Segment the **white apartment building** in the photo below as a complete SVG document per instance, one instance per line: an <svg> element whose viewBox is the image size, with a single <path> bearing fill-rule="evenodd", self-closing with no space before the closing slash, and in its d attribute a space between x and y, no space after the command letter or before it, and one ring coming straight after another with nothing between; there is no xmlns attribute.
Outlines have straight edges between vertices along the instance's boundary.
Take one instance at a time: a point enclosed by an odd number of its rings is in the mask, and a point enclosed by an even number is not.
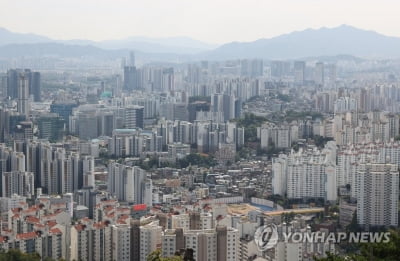
<svg viewBox="0 0 400 261"><path fill-rule="evenodd" d="M303 244L301 243L294 243L278 242L276 247L275 248L275 255L274 260L279 261L302 261L303 259Z"/></svg>
<svg viewBox="0 0 400 261"><path fill-rule="evenodd" d="M236 229L231 227L227 229L227 234L226 251L227 261L238 261L239 259L240 244L239 241L239 231Z"/></svg>
<svg viewBox="0 0 400 261"><path fill-rule="evenodd" d="M11 172L6 172L2 173L2 196L8 198L15 194L30 198L34 195L34 175L32 172L18 171L13 171Z"/></svg>
<svg viewBox="0 0 400 261"><path fill-rule="evenodd" d="M108 188L110 192L114 195L121 201L125 201L137 204L150 203L151 206L152 198L151 200L152 195L151 191L152 187L151 181L146 180L146 171L136 166L132 167L124 165L115 162L109 163L108 174Z"/></svg>
<svg viewBox="0 0 400 261"><path fill-rule="evenodd" d="M172 215L171 218L171 228L173 229L177 228L181 228L185 230L189 230L190 226L190 221L189 214L182 214L178 215Z"/></svg>
<svg viewBox="0 0 400 261"><path fill-rule="evenodd" d="M286 193L288 198L294 199L311 198L323 198L329 201L334 201L337 199L336 166L336 145L332 142L328 142L324 149L321 151L315 148L301 149L297 152L292 151L289 155L281 155L277 158L274 158L272 166L273 178L272 182L273 188L273 193L283 195Z"/></svg>
<svg viewBox="0 0 400 261"><path fill-rule="evenodd" d="M200 216L200 228L203 229L209 229L213 228L213 217L211 213L201 213Z"/></svg>
<svg viewBox="0 0 400 261"><path fill-rule="evenodd" d="M192 230L185 231L184 234L185 248L190 248L194 250L194 256L196 260L206 260L204 261L213 260L218 260L235 261L239 260L240 245L239 238L239 231L234 228L223 226L218 226L214 229Z"/></svg>
<svg viewBox="0 0 400 261"><path fill-rule="evenodd" d="M189 230L184 233L185 244L185 248L189 248L193 249L193 255L196 260L217 260L217 234L215 229L210 229L206 230Z"/></svg>
<svg viewBox="0 0 400 261"><path fill-rule="evenodd" d="M264 149L268 148L273 143L276 148L290 148L293 142L298 140L298 136L299 128L297 125L290 125L286 123L278 126L276 126L270 123L266 123L268 124L264 124L258 129L259 137L261 141L261 148Z"/></svg>
<svg viewBox="0 0 400 261"><path fill-rule="evenodd" d="M273 194L284 195L286 194L287 188L287 164L288 160L287 155L281 154L276 158L272 158L272 170L273 176L272 180Z"/></svg>
<svg viewBox="0 0 400 261"><path fill-rule="evenodd" d="M102 222L94 223L90 222L86 224L78 224L71 227L70 238L70 252L71 260L80 260L84 261L95 260L112 260L111 235L111 227L106 224L107 223Z"/></svg>
<svg viewBox="0 0 400 261"><path fill-rule="evenodd" d="M159 225L157 220L146 225L141 226L140 229L140 261L145 261L147 260L147 256L152 252L158 249L161 249L162 245L161 238L162 231L162 227L160 226Z"/></svg>
<svg viewBox="0 0 400 261"><path fill-rule="evenodd" d="M376 163L389 163L399 165L400 161L400 142L393 142L377 143L369 143L355 144L344 146L338 151L336 171L337 175L337 186L344 186L349 184L351 188L351 196L356 199L358 192L358 187L356 183L356 174L360 164L369 162Z"/></svg>
<svg viewBox="0 0 400 261"><path fill-rule="evenodd" d="M38 253L42 257L48 257L56 260L57 259L66 258L66 248L65 229L61 226L57 226L57 225L47 231L33 231L15 234L7 235L7 240L4 236L0 236L0 249L7 251L7 250L12 249L18 249L24 253Z"/></svg>
<svg viewBox="0 0 400 261"><path fill-rule="evenodd" d="M398 226L398 208L399 186L399 174L398 165L393 164L375 163L367 163L365 164L360 164L356 176L356 186L358 187L357 204L357 218L358 224L368 226Z"/></svg>
<svg viewBox="0 0 400 261"><path fill-rule="evenodd" d="M129 224L118 224L116 225L112 225L111 230L112 228L112 260L129 261L131 260L130 255L131 241L130 228Z"/></svg>
<svg viewBox="0 0 400 261"><path fill-rule="evenodd" d="M353 98L347 97L339 97L334 103L334 112L337 113L341 113L351 111L357 111L358 107L357 106L357 100Z"/></svg>
<svg viewBox="0 0 400 261"><path fill-rule="evenodd" d="M168 257L173 256L178 249L176 249L176 243L177 239L176 237L175 230L173 229L168 229L163 232L161 237L162 239L162 250L161 252L163 257Z"/></svg>

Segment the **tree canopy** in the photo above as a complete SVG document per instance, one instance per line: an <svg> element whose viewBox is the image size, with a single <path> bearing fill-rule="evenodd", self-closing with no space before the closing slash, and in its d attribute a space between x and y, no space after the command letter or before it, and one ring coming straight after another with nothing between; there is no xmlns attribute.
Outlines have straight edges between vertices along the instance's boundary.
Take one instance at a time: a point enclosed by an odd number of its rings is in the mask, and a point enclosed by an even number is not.
<svg viewBox="0 0 400 261"><path fill-rule="evenodd" d="M161 252L160 250L156 250L149 254L147 258L147 261L183 261L183 258L181 256L163 257L161 256Z"/></svg>
<svg viewBox="0 0 400 261"><path fill-rule="evenodd" d="M0 261L39 261L41 260L40 256L36 253L29 254L25 253L22 253L20 250L16 249L10 249L9 251L5 252L0 252Z"/></svg>
<svg viewBox="0 0 400 261"><path fill-rule="evenodd" d="M392 230L390 232L390 241L385 243L384 242L376 243L363 243L359 245L359 253L351 254L347 256L339 255L328 253L326 258L315 258L316 261L366 261L370 260L379 261L395 261L399 260L400 254L400 232Z"/></svg>

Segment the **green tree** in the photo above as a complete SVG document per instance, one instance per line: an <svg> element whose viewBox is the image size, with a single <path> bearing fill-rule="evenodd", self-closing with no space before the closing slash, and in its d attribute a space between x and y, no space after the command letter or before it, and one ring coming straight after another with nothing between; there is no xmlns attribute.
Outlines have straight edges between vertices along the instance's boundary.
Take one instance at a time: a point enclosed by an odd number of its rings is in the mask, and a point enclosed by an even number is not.
<svg viewBox="0 0 400 261"><path fill-rule="evenodd" d="M327 142L333 140L331 137L323 137L318 135L314 135L313 140L314 138L315 145L320 148L324 147Z"/></svg>
<svg viewBox="0 0 400 261"><path fill-rule="evenodd" d="M350 232L359 232L361 229L357 222L357 212L355 211L353 215L351 223L346 227L346 230Z"/></svg>
<svg viewBox="0 0 400 261"><path fill-rule="evenodd" d="M319 261L365 261L373 260L376 261L398 261L400 256L400 234L399 230L390 230L390 238L389 242L371 243L361 243L359 246L359 251L355 254L351 254L345 257L329 253L327 253L327 257L323 258L314 258L314 260Z"/></svg>
<svg viewBox="0 0 400 261"><path fill-rule="evenodd" d="M183 261L183 258L180 256L167 257L163 257L161 256L161 252L160 250L156 250L149 254L147 258L147 261Z"/></svg>
<svg viewBox="0 0 400 261"><path fill-rule="evenodd" d="M189 166L190 165L195 165L203 167L211 167L216 165L216 161L215 161L214 157L213 157L209 155L204 155L196 153L192 153L183 158L178 161L179 165L181 168L185 168Z"/></svg>
<svg viewBox="0 0 400 261"><path fill-rule="evenodd" d="M276 97L278 99L284 102L289 102L291 101L291 97L288 95L280 93L278 93Z"/></svg>
<svg viewBox="0 0 400 261"><path fill-rule="evenodd" d="M239 127L243 127L244 129L244 141L247 142L252 142L257 141L257 127L260 127L263 123L267 121L267 118L261 116L257 116L253 114L249 113L246 113L243 118L236 119L233 121L236 121L238 126Z"/></svg>
<svg viewBox="0 0 400 261"><path fill-rule="evenodd" d="M0 252L0 261L39 261L41 260L40 256L36 253L32 253L28 254L29 253L23 253L18 249L11 249L6 252Z"/></svg>
<svg viewBox="0 0 400 261"><path fill-rule="evenodd" d="M342 257L331 253L327 253L327 257L323 258L314 258L315 261L345 261L350 260L346 258L348 257Z"/></svg>

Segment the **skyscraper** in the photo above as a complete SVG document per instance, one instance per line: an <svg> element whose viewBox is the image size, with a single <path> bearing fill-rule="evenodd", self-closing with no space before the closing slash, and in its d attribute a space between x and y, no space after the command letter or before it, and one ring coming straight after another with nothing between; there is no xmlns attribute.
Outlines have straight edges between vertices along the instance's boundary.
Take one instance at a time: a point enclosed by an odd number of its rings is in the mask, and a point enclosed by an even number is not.
<svg viewBox="0 0 400 261"><path fill-rule="evenodd" d="M28 119L30 111L29 96L29 80L28 75L22 74L18 77L18 97L17 110L20 114L25 115Z"/></svg>
<svg viewBox="0 0 400 261"><path fill-rule="evenodd" d="M9 69L7 73L7 96L8 96L12 99L14 99L18 97L18 74L19 74L18 70L13 69Z"/></svg>
<svg viewBox="0 0 400 261"><path fill-rule="evenodd" d="M129 66L135 66L135 54L132 50L129 55Z"/></svg>
<svg viewBox="0 0 400 261"><path fill-rule="evenodd" d="M303 84L305 79L305 62L303 61L295 61L294 64L294 80L295 84Z"/></svg>
<svg viewBox="0 0 400 261"><path fill-rule="evenodd" d="M175 83L174 78L174 69L172 68L165 68L167 69L163 69L162 73L161 86L161 91L165 92L174 91L175 88L174 83Z"/></svg>
<svg viewBox="0 0 400 261"><path fill-rule="evenodd" d="M19 88L20 76L24 76L28 83L28 93L27 97L29 98L30 95L33 95L34 101L37 102L41 100L41 77L39 72L33 72L29 69L11 69L7 71L6 82L6 89L7 95L12 99L19 98Z"/></svg>
<svg viewBox="0 0 400 261"><path fill-rule="evenodd" d="M41 100L41 76L39 72L33 72L31 73L30 90L30 94L34 95L33 96L33 100L36 102L40 102Z"/></svg>
<svg viewBox="0 0 400 261"><path fill-rule="evenodd" d="M137 74L136 67L134 66L125 66L124 69L124 89L127 90L133 90L137 89Z"/></svg>
<svg viewBox="0 0 400 261"><path fill-rule="evenodd" d="M314 80L317 85L324 85L324 63L320 62L318 62L317 64L316 62L314 74L315 78Z"/></svg>
<svg viewBox="0 0 400 261"><path fill-rule="evenodd" d="M224 121L227 121L231 119L235 118L235 98L233 95L223 94L214 94L212 97L212 104L213 112L222 112L224 117Z"/></svg>
<svg viewBox="0 0 400 261"><path fill-rule="evenodd" d="M1 75L0 78L0 91L1 97L6 97L7 95L7 75Z"/></svg>

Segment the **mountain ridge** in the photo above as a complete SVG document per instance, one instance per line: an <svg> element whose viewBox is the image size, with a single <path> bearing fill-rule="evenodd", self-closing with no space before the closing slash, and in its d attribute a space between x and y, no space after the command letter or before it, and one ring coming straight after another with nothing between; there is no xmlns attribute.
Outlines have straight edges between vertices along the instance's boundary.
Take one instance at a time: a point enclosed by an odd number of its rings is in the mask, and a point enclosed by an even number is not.
<svg viewBox="0 0 400 261"><path fill-rule="evenodd" d="M226 44L206 53L206 57L219 59L238 58L289 59L313 56L329 56L341 54L346 54L364 57L400 57L400 51L398 47L400 44L400 38L396 37L386 36L373 31L365 30L346 25L342 25L334 28L307 29L302 31L297 31L290 33L267 39L267 38L260 39L250 42L234 42Z"/></svg>
<svg viewBox="0 0 400 261"><path fill-rule="evenodd" d="M134 49L145 52L161 53L172 52L179 54L193 54L204 51L214 49L217 45L205 43L201 41L188 37L169 37L161 38L141 37L135 36L114 40L96 41L81 39L59 40L52 39L46 36L28 33L18 33L12 32L4 28L0 28L0 46L15 44L27 44L50 43L56 43L74 45L90 45L106 49Z"/></svg>
<svg viewBox="0 0 400 261"><path fill-rule="evenodd" d="M13 39L18 43L5 44L1 42L11 41L12 37L2 38L2 34L10 31L0 28L0 57L8 57L26 55L45 55L51 51L53 55L67 56L72 55L112 56L126 53L130 50L154 57L160 56L179 61L218 60L257 58L269 60L280 59L298 59L306 57L315 57L345 55L367 58L400 58L400 37L386 36L373 31L360 29L347 25L342 25L332 28L308 29L285 34L270 38L264 38L249 42L231 42L210 50L206 50L197 41L190 38L181 37L161 38L129 37L122 40L114 40L99 42L78 39L72 40L59 41L33 34L21 34L19 39ZM52 45L46 50L44 43ZM24 39L28 43L23 43Z"/></svg>

